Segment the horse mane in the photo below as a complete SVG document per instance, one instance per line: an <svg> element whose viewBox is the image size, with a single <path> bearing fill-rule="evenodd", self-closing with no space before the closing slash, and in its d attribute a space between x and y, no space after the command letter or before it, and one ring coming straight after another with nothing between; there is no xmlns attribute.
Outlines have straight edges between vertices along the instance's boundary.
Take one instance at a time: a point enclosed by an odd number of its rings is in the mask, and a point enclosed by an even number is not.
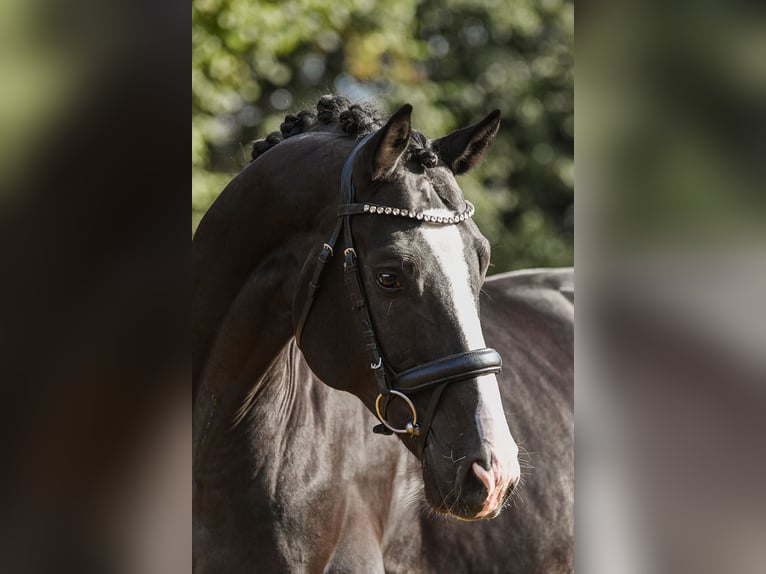
<svg viewBox="0 0 766 574"><path fill-rule="evenodd" d="M383 126L385 122L377 106L370 102L353 103L346 97L342 95L328 94L320 97L314 110L305 110L285 116L279 131L272 132L265 138L256 140L253 144L251 156L253 161L261 155L287 138L309 131L331 131L338 129L350 135L362 137ZM438 163L438 159L429 139L420 132L412 129L406 160L413 159L424 167L433 167Z"/></svg>

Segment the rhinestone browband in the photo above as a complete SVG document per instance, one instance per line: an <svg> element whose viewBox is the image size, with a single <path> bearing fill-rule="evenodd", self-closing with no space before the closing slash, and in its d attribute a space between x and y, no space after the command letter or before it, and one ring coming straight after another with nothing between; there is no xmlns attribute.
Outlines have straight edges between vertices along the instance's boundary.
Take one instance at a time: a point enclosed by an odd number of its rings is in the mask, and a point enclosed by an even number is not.
<svg viewBox="0 0 766 574"><path fill-rule="evenodd" d="M475 211L475 206L466 200L467 207L463 212L445 216L441 215L431 215L426 213L410 211L410 210L372 204L363 204L361 213L379 214L396 216L423 221L430 223L443 224L452 224L459 223L472 217Z"/></svg>

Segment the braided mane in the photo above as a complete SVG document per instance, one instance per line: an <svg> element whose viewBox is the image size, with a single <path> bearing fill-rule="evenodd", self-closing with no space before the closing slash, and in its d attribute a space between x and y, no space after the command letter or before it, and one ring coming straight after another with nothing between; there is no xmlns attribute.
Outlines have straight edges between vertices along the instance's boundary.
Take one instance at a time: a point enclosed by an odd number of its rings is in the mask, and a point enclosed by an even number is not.
<svg viewBox="0 0 766 574"><path fill-rule="evenodd" d="M374 104L367 102L353 103L343 95L324 95L318 100L315 110L306 110L286 116L278 131L272 132L265 138L257 140L253 143L251 158L255 159L285 139L309 131L328 131L337 128L350 135L362 137L383 126L384 122L379 110ZM433 167L439 162L427 137L420 132L412 130L406 159L413 159L425 167Z"/></svg>

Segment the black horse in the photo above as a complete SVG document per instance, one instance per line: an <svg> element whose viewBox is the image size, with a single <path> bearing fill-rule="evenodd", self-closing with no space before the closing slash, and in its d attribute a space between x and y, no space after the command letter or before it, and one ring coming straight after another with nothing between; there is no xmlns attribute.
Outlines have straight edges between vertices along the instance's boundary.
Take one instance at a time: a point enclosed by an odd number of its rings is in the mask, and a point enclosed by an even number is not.
<svg viewBox="0 0 766 574"><path fill-rule="evenodd" d="M194 410L194 568L196 572L564 572L573 571L573 513L572 278L570 270L516 272L486 279L490 247L471 219L474 207L466 201L454 177L476 166L491 145L501 122L496 111L475 125L433 141L410 128L411 106L404 106L383 125L372 109L326 95L314 111L287 117L281 131L254 145L254 161L230 183L203 219L194 239L193 360Z"/></svg>

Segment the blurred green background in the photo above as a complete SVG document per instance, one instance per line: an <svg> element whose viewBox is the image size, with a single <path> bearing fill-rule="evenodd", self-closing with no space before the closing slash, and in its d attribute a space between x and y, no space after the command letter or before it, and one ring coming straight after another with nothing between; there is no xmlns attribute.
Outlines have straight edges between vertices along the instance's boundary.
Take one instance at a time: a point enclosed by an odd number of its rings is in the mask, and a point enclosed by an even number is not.
<svg viewBox="0 0 766 574"><path fill-rule="evenodd" d="M493 246L493 273L527 267L569 265L573 264L573 32L573 3L561 0L441 0L388 0L384 5L370 0L321 1L317 0L193 0L192 11L192 229L196 227L203 214L231 177L249 162L251 141L277 129L287 113L312 108L320 95L331 92L342 93L355 100L372 98L388 113L406 101L414 105L413 126L434 138L479 120L496 107L502 111L503 121L497 142L482 166L459 180L464 192L477 205L477 222Z"/></svg>

